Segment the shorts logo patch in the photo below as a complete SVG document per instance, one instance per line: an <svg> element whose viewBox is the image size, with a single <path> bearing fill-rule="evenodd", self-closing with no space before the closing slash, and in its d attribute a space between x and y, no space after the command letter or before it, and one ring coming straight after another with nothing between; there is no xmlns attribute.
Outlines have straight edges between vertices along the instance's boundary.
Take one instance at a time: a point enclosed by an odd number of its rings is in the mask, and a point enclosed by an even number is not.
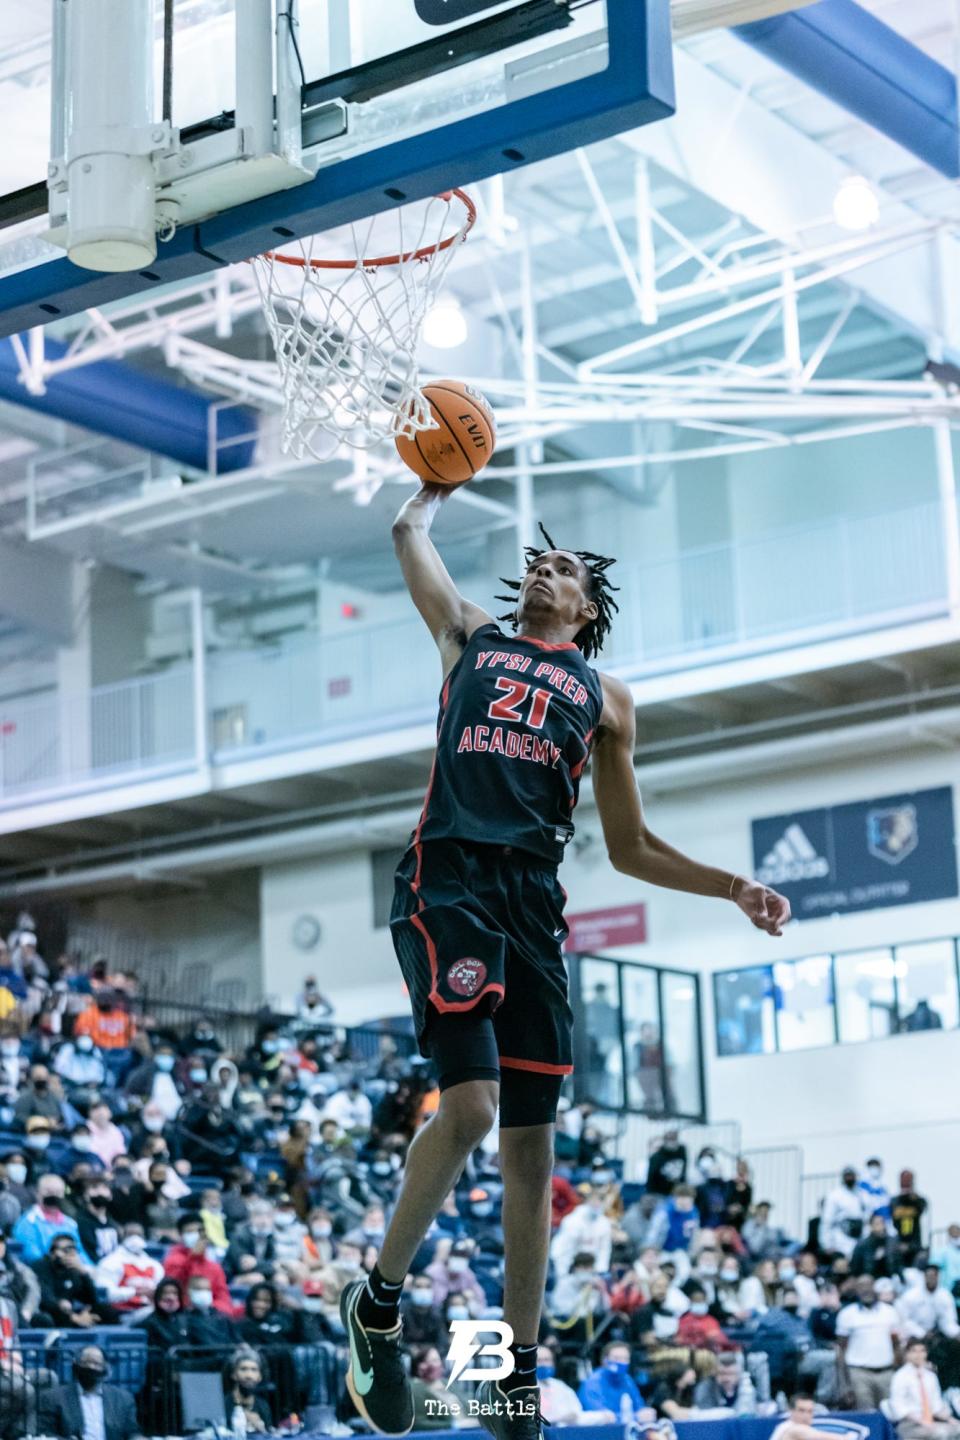
<svg viewBox="0 0 960 1440"><path fill-rule="evenodd" d="M457 994L467 997L473 996L482 986L487 977L487 967L481 960L468 956L452 965L447 974L448 987Z"/></svg>

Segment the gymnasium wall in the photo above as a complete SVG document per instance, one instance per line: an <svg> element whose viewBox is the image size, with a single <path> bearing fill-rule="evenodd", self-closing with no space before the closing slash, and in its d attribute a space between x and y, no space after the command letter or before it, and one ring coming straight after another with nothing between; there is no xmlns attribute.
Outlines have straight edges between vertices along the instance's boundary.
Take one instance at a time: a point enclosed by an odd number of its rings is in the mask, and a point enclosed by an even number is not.
<svg viewBox="0 0 960 1440"><path fill-rule="evenodd" d="M960 1031L931 1032L775 1055L717 1058L713 1022L711 972L832 951L960 934L960 900L942 901L803 922L776 941L754 931L732 906L645 887L613 871L606 860L596 815L586 799L579 813L579 837L590 840L580 856L567 859L561 873L573 912L644 900L647 906L649 943L608 953L701 973L709 1115L712 1120L739 1120L746 1146L802 1145L805 1174L818 1174L881 1153L893 1180L904 1165L916 1169L922 1190L934 1199L937 1225L947 1224L960 1141L953 1077L960 1066ZM289 1004L304 974L313 972L336 1000L338 1013L349 1024L406 1011L387 929L373 930L370 861L365 851L267 868L262 872L261 909L265 991ZM706 862L744 871L751 869L750 819L954 782L956 766L950 751L907 758L900 755L750 776L645 797L649 824L672 842ZM322 926L321 940L309 954L297 950L292 926L301 914L315 914Z"/></svg>

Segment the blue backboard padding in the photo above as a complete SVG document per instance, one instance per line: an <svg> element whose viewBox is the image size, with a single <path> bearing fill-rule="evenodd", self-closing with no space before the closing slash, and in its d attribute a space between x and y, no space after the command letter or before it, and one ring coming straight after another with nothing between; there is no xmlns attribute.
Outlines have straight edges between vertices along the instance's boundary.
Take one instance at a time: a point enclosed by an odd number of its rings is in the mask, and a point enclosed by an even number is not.
<svg viewBox="0 0 960 1440"><path fill-rule="evenodd" d="M315 234L384 211L407 201L484 179L668 117L675 108L668 0L607 0L610 61L606 70L545 92L327 166L303 186L234 208L181 232L161 248L151 270L107 275L80 269L61 258L0 278L0 335L8 335L170 282L241 261L297 237Z"/></svg>
<svg viewBox="0 0 960 1440"><path fill-rule="evenodd" d="M215 401L118 361L100 361L62 372L48 381L44 395L31 395L19 377L19 365L10 339L0 339L0 398L174 459L178 463L206 471L210 425L215 424L218 450L217 473L233 472L253 464L258 420L255 413L243 407L221 407L211 414ZM48 338L45 347L48 359L60 358L67 348Z"/></svg>

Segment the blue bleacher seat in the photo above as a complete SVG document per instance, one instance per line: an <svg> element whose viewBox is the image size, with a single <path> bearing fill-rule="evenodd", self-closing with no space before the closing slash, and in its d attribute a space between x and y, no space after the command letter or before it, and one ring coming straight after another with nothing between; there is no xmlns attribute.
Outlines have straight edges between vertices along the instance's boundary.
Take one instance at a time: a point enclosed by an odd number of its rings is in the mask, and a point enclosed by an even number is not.
<svg viewBox="0 0 960 1440"><path fill-rule="evenodd" d="M45 1366L54 1371L61 1383L68 1383L72 1377L73 1354L88 1345L101 1346L111 1369L112 1381L135 1394L141 1389L144 1382L147 1360L147 1334L142 1328L119 1326L103 1326L74 1330L54 1330L22 1329L18 1336L25 1367L29 1369Z"/></svg>
<svg viewBox="0 0 960 1440"><path fill-rule="evenodd" d="M192 1194L197 1194L208 1189L223 1190L223 1181L219 1178L212 1175L191 1174L183 1178Z"/></svg>
<svg viewBox="0 0 960 1440"><path fill-rule="evenodd" d="M5 1130L0 1132L0 1158L14 1151L23 1151L25 1138L23 1133Z"/></svg>

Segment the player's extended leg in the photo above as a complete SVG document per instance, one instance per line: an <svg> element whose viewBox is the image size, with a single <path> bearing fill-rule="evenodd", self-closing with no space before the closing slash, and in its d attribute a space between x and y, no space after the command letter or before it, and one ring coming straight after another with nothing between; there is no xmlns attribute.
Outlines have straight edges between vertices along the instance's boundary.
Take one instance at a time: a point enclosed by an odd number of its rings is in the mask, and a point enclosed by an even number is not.
<svg viewBox="0 0 960 1440"><path fill-rule="evenodd" d="M529 1070L506 1068L502 1072L500 1107L500 1166L504 1189L502 1215L505 1246L504 1318L514 1331L513 1353L516 1366L512 1374L497 1382L482 1382L478 1392L481 1423L499 1440L535 1440L542 1434L536 1373L537 1344L549 1251L554 1124L563 1076Z"/></svg>
<svg viewBox="0 0 960 1440"><path fill-rule="evenodd" d="M554 1125L544 1124L501 1129L499 1146L501 1175L504 1187L502 1211L505 1251L504 1318L513 1330L515 1345L534 1348L534 1365L548 1261L550 1230Z"/></svg>
<svg viewBox="0 0 960 1440"><path fill-rule="evenodd" d="M423 1126L408 1150L402 1188L376 1264L369 1278L346 1286L339 1306L351 1351L346 1385L358 1411L376 1431L389 1435L405 1435L413 1426L413 1408L410 1384L400 1349L399 1303L403 1282L411 1262L442 1202L462 1171L468 1157L492 1127L497 1110L500 1074L493 1024L488 1015L470 1014L435 1016L428 1032L429 1049L438 1073L441 1096L437 1114Z"/></svg>
<svg viewBox="0 0 960 1440"><path fill-rule="evenodd" d="M462 1172L466 1160L491 1129L497 1110L499 1085L491 1080L468 1080L443 1091L436 1115L422 1127L409 1148L405 1164L402 1187L378 1259L379 1268L385 1279L402 1282L429 1227Z"/></svg>

